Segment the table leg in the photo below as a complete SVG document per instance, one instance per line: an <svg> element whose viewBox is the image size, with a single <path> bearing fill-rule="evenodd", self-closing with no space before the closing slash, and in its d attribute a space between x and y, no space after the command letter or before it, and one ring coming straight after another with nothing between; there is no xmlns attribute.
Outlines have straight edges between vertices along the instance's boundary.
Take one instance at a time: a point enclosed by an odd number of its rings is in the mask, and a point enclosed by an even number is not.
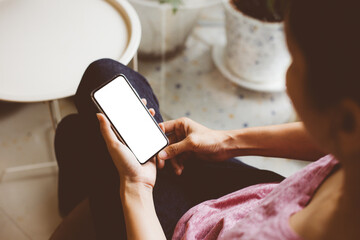
<svg viewBox="0 0 360 240"><path fill-rule="evenodd" d="M138 71L138 59L137 54L136 52L132 60L132 67L134 71Z"/></svg>
<svg viewBox="0 0 360 240"><path fill-rule="evenodd" d="M38 163L19 166L7 168L0 174L0 184L4 179L5 175L9 174L10 175L18 173L31 172L31 171L42 170L49 168L57 168L57 164L53 157L49 162ZM50 100L52 101L47 101L47 102L49 109L50 116L52 123L53 129L55 132L58 123L60 122L61 118L61 114L58 100ZM52 141L49 145L49 146L53 146L53 142Z"/></svg>
<svg viewBox="0 0 360 240"><path fill-rule="evenodd" d="M49 107L49 111L53 127L53 128L55 132L58 123L60 122L61 118L61 114L59 104L59 102L56 98L55 100L47 101L48 107Z"/></svg>
<svg viewBox="0 0 360 240"><path fill-rule="evenodd" d="M7 168L1 173L0 178L0 184L4 179L5 175L10 174L22 173L30 171L41 170L48 168L55 168L57 171L58 166L56 161L48 161L50 162L45 162L41 163L31 164L19 166Z"/></svg>

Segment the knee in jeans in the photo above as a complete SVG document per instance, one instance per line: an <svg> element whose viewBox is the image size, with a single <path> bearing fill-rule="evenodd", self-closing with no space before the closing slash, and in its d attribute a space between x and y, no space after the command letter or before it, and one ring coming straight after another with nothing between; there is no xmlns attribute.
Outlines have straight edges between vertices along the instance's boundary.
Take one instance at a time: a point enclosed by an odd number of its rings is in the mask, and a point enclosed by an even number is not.
<svg viewBox="0 0 360 240"><path fill-rule="evenodd" d="M115 72L124 71L127 67L116 61L111 59L103 58L105 59L100 59L93 62L88 66L83 75L80 83L77 90L75 102L82 101L78 99L84 99L90 96L90 92L98 86L114 77Z"/></svg>
<svg viewBox="0 0 360 240"><path fill-rule="evenodd" d="M112 59L107 58L103 58L94 61L87 67L86 72L91 72L92 74L97 73L103 72L103 71L111 66L116 65L121 68L128 68L128 67Z"/></svg>
<svg viewBox="0 0 360 240"><path fill-rule="evenodd" d="M140 74L127 66L117 61L111 59L105 58L104 59L100 59L95 61L90 64L85 72L84 76L102 76L102 77L106 76L108 78L105 80L109 80L116 75L121 73L125 75L130 81L131 84L133 80L134 80L138 82L142 82L148 86L151 86L150 85L146 79Z"/></svg>

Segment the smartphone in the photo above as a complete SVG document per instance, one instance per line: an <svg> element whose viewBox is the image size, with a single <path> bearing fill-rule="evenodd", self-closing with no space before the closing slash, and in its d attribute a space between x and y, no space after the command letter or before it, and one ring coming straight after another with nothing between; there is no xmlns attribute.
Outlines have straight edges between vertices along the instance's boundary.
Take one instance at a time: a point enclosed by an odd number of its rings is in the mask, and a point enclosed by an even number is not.
<svg viewBox="0 0 360 240"><path fill-rule="evenodd" d="M132 152L140 163L144 164L169 144L168 138L166 136L160 128L157 123L141 100L135 89L131 85L125 76L121 74L93 91L92 90L91 96L98 109L105 115L110 122L113 130L117 136Z"/></svg>

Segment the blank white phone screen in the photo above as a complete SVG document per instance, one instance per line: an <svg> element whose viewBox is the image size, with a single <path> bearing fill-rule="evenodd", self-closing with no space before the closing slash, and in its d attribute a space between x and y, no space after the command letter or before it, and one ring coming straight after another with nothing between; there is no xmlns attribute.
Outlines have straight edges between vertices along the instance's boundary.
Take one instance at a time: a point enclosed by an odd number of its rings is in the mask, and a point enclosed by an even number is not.
<svg viewBox="0 0 360 240"><path fill-rule="evenodd" d="M129 148L134 154L140 163L144 163L150 158L167 145L167 139L142 104L126 80L121 75L95 92L93 96L102 110L111 122L113 126L118 132Z"/></svg>

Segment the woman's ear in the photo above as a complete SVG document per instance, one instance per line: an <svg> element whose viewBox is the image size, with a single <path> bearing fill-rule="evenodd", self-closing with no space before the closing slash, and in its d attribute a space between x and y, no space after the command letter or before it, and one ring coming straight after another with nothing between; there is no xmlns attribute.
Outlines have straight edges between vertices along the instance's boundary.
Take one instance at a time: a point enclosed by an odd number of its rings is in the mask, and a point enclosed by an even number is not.
<svg viewBox="0 0 360 240"><path fill-rule="evenodd" d="M334 132L337 144L337 148L341 157L346 158L360 157L360 106L352 100L348 99L344 100L338 105L337 110L334 114L334 119L331 120L332 124L332 129Z"/></svg>

